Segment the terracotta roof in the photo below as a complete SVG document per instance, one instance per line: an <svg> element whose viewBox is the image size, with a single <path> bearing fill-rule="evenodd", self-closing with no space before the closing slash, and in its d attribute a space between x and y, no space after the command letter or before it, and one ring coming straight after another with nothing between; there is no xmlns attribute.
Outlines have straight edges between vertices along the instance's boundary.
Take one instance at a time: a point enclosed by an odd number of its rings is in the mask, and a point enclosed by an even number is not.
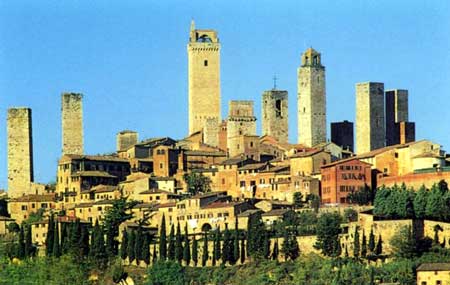
<svg viewBox="0 0 450 285"><path fill-rule="evenodd" d="M162 194L177 195L171 192L159 189L149 189L139 193L140 194L144 194L142 195L149 194Z"/></svg>
<svg viewBox="0 0 450 285"><path fill-rule="evenodd" d="M359 161L360 163L365 164L371 166L372 164L362 161L355 157L351 157L349 158L338 160L334 162L327 164L321 166L321 168L325 168L337 165L348 162L355 160Z"/></svg>
<svg viewBox="0 0 450 285"><path fill-rule="evenodd" d="M4 216L0 216L0 221L13 221L15 220L9 217Z"/></svg>
<svg viewBox="0 0 450 285"><path fill-rule="evenodd" d="M112 192L118 190L117 186L105 185L102 184L92 187L90 191L92 192L99 193Z"/></svg>
<svg viewBox="0 0 450 285"><path fill-rule="evenodd" d="M185 155L190 156L226 156L226 153L222 151L211 151L193 150L187 150L189 151L185 151Z"/></svg>
<svg viewBox="0 0 450 285"><path fill-rule="evenodd" d="M248 210L247 210L239 214L238 213L238 217L248 217L253 214L258 212L262 212L262 210L260 209L250 209Z"/></svg>
<svg viewBox="0 0 450 285"><path fill-rule="evenodd" d="M289 209L276 209L272 210L268 212L262 213L261 217L262 216L264 217L273 216L282 216L287 212L292 210Z"/></svg>
<svg viewBox="0 0 450 285"><path fill-rule="evenodd" d="M135 144L135 146L146 147L152 148L160 145L172 145L176 143L176 141L169 137L160 137L158 138L150 138L140 142L140 143Z"/></svg>
<svg viewBox="0 0 450 285"><path fill-rule="evenodd" d="M219 164L224 165L237 165L241 163L248 162L248 163L257 162L255 161L247 158L240 155L233 157L226 160Z"/></svg>
<svg viewBox="0 0 450 285"><path fill-rule="evenodd" d="M113 178L117 178L116 176L112 175L107 172L103 171L78 171L71 175L73 176L90 177L98 177Z"/></svg>
<svg viewBox="0 0 450 285"><path fill-rule="evenodd" d="M225 201L227 202L221 201L218 201L210 203L209 204L201 208L204 209L209 209L220 208L233 207L247 202L233 202Z"/></svg>
<svg viewBox="0 0 450 285"><path fill-rule="evenodd" d="M253 170L257 170L265 168L268 166L270 166L270 164L266 163L254 163L250 164L247 164L243 166L238 168L238 171Z"/></svg>
<svg viewBox="0 0 450 285"><path fill-rule="evenodd" d="M109 155L84 155L70 154L66 154L60 159L63 160L66 158L73 159L93 160L94 161L106 161L115 162L128 163L128 160L126 159L115 156Z"/></svg>
<svg viewBox="0 0 450 285"><path fill-rule="evenodd" d="M154 209L155 211L158 207L158 203L141 203L136 205L132 208L139 208L137 209L143 208Z"/></svg>
<svg viewBox="0 0 450 285"><path fill-rule="evenodd" d="M262 172L260 173L276 172L280 172L285 170L289 170L290 168L290 166L288 165L280 165L278 166L271 167L267 170L260 171Z"/></svg>
<svg viewBox="0 0 450 285"><path fill-rule="evenodd" d="M173 181L176 179L173 177L150 177L151 180L158 181Z"/></svg>
<svg viewBox="0 0 450 285"><path fill-rule="evenodd" d="M202 194L198 194L191 197L189 198L194 199L198 199L210 197L217 196L223 196L223 194L226 194L226 191L214 191L216 192L211 192Z"/></svg>
<svg viewBox="0 0 450 285"><path fill-rule="evenodd" d="M67 216L56 216L56 221L61 222L67 223L68 222L75 222L77 219L77 217L73 216L69 216L65 215ZM44 219L46 220L43 220L31 223L32 224L48 224L49 219ZM91 224L91 222L84 220L80 219L80 223Z"/></svg>
<svg viewBox="0 0 450 285"><path fill-rule="evenodd" d="M417 155L411 158L444 158L443 156L436 154L432 152L427 152L425 153L424 153Z"/></svg>
<svg viewBox="0 0 450 285"><path fill-rule="evenodd" d="M298 152L295 154L291 156L291 158L308 157L324 151L323 149L313 149L306 151Z"/></svg>
<svg viewBox="0 0 450 285"><path fill-rule="evenodd" d="M163 208L174 207L176 206L176 202L169 202L167 203L159 204L155 207L158 208Z"/></svg>
<svg viewBox="0 0 450 285"><path fill-rule="evenodd" d="M22 197L13 198L9 201L13 202L51 202L55 200L55 194L38 194L40 195L33 194L29 194L31 195L20 196Z"/></svg>
<svg viewBox="0 0 450 285"><path fill-rule="evenodd" d="M417 271L450 271L450 263L423 263L417 267Z"/></svg>
<svg viewBox="0 0 450 285"><path fill-rule="evenodd" d="M403 144L400 144L389 146L382 148L376 149L366 153L359 154L354 157L358 158L367 158L375 156L384 152L389 151L394 149L408 147L412 145L420 142L424 142L426 140L421 140L419 141L411 142Z"/></svg>

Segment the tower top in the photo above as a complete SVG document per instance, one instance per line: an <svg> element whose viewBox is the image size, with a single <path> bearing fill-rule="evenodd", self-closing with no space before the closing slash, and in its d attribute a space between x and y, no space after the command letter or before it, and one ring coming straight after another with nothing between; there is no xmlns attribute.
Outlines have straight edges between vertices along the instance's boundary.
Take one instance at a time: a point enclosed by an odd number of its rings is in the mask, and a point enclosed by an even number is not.
<svg viewBox="0 0 450 285"><path fill-rule="evenodd" d="M217 31L210 29L205 29L199 30L201 29L195 29L195 24L194 20L191 21L190 32L190 37L189 42L192 43L196 43L194 42L201 43L219 43L218 34L217 36Z"/></svg>
<svg viewBox="0 0 450 285"><path fill-rule="evenodd" d="M190 32L192 33L195 29L195 23L193 18L191 21Z"/></svg>
<svg viewBox="0 0 450 285"><path fill-rule="evenodd" d="M323 67L321 63L321 54L315 50L311 47L310 46L303 54L302 52L301 61L301 66L308 66L319 67Z"/></svg>

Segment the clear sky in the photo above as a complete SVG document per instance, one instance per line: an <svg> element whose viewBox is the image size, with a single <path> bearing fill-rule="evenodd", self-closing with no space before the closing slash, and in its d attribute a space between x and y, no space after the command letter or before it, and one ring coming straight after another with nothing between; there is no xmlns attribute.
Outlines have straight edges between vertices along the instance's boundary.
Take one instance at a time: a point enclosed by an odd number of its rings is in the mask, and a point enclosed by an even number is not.
<svg viewBox="0 0 450 285"><path fill-rule="evenodd" d="M60 94L65 91L84 93L85 152L89 154L107 153L115 150L115 135L119 130L130 129L138 131L141 139L160 136L168 136L178 139L186 136L188 127L187 58L186 48L191 18L195 20L196 28L217 29L222 46L221 59L222 115L226 117L228 101L232 99L247 99L255 101L255 110L259 120L262 92L272 88L274 73L278 77L277 86L289 91L289 139L295 143L297 135L296 109L297 75L301 52L310 46L322 53L322 62L326 67L327 123L346 119L355 121L355 83L366 81L385 82L385 89L401 88L409 90L410 121L416 121L416 137L430 139L449 148L450 112L447 113L450 83L450 1L394 1L390 0L306 1L108 1L34 1L4 0L0 5L0 188L7 188L6 131L6 109L15 106L27 106L33 109L34 168L36 182L54 181L57 161L61 153L61 133Z"/></svg>

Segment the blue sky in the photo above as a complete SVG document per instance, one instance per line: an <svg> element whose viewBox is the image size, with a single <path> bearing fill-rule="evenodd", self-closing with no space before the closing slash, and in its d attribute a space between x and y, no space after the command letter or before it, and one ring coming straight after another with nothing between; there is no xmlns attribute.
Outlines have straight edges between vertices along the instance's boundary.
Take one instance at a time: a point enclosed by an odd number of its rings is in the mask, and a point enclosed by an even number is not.
<svg viewBox="0 0 450 285"><path fill-rule="evenodd" d="M51 182L56 175L56 164L61 152L60 94L65 91L84 93L85 152L91 154L115 151L115 135L119 130L130 129L138 131L141 139L158 136L184 137L187 132L187 58L186 47L191 18L195 19L197 28L212 28L218 31L222 47L221 58L222 116L226 117L228 100L245 99L254 100L256 114L259 119L261 94L273 86L272 78L276 73L278 87L289 91L290 141L295 143L297 135L296 111L297 73L301 52L311 46L322 53L322 61L326 68L327 100L327 123L346 119L354 121L355 111L354 83L366 81L385 82L385 89L398 88L409 89L410 120L415 121L417 138L426 138L449 146L450 113L446 111L450 87L450 1L354 1L71 1L29 1L8 0L0 2L0 157L0 188L7 188L6 135L6 110L13 106L27 106L33 109L35 180L39 182Z"/></svg>

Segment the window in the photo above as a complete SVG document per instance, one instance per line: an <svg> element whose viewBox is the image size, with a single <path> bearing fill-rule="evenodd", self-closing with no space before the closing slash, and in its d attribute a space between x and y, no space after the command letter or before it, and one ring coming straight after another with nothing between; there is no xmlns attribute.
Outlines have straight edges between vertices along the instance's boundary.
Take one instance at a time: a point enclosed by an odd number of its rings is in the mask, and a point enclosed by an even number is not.
<svg viewBox="0 0 450 285"><path fill-rule="evenodd" d="M225 184L225 178L222 178L222 184Z"/></svg>
<svg viewBox="0 0 450 285"><path fill-rule="evenodd" d="M250 142L250 147L253 147L254 143L253 145L253 142Z"/></svg>
<svg viewBox="0 0 450 285"><path fill-rule="evenodd" d="M204 60L204 65L205 67L208 66L208 60Z"/></svg>
<svg viewBox="0 0 450 285"><path fill-rule="evenodd" d="M395 158L398 158L398 153L396 152L395 154Z"/></svg>
<svg viewBox="0 0 450 285"><path fill-rule="evenodd" d="M163 167L163 163L160 163L160 169L164 168Z"/></svg>
<svg viewBox="0 0 450 285"><path fill-rule="evenodd" d="M35 208L35 204L33 202L32 205L31 205L33 209Z"/></svg>
<svg viewBox="0 0 450 285"><path fill-rule="evenodd" d="M26 211L27 210L27 206L26 205L22 205L21 207L22 211Z"/></svg>

